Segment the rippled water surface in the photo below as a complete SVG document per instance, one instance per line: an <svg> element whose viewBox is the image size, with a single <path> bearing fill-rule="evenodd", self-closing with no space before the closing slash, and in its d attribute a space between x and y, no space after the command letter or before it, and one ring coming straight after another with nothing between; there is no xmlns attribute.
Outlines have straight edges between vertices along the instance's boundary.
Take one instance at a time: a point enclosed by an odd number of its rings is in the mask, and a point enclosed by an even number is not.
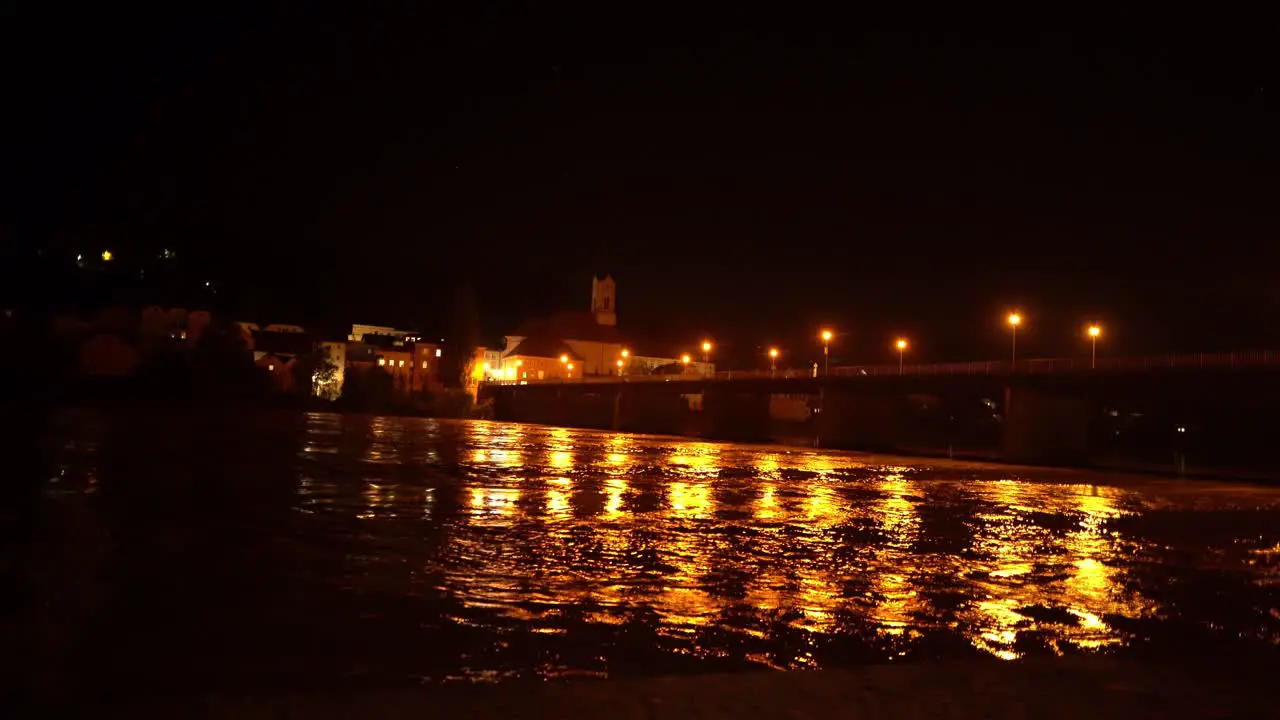
<svg viewBox="0 0 1280 720"><path fill-rule="evenodd" d="M69 422L49 496L59 520L51 538L51 588L74 588L56 611L76 638L79 672L108 683L139 675L158 685L220 686L496 679L520 676L611 675L808 667L978 656L1006 659L1080 652L1136 654L1275 653L1280 634L1280 492L1263 487L877 457L804 449L737 445L499 423L310 415L301 420L208 427L189 421Z"/></svg>

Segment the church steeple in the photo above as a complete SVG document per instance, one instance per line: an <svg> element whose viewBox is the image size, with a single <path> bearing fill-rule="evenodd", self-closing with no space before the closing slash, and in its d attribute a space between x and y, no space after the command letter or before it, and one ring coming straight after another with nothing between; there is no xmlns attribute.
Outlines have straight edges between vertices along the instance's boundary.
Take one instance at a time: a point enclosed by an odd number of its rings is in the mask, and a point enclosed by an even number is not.
<svg viewBox="0 0 1280 720"><path fill-rule="evenodd" d="M602 278L593 278L592 301L592 309L598 325L616 326L616 286L612 276L607 274Z"/></svg>

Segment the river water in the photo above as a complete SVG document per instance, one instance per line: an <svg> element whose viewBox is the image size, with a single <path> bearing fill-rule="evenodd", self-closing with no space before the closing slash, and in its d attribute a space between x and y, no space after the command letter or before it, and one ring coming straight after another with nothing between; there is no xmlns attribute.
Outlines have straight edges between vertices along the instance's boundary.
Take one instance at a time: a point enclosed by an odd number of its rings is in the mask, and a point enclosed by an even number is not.
<svg viewBox="0 0 1280 720"><path fill-rule="evenodd" d="M213 428L190 422L76 419L63 424L47 498L51 511L38 587L53 600L43 612L71 677L103 687L143 684L162 689L321 686L706 672L965 658L1018 658L1100 652L1157 658L1220 653L1274 659L1280 640L1280 488L900 458L475 421L445 421L318 414L259 428L239 422Z"/></svg>

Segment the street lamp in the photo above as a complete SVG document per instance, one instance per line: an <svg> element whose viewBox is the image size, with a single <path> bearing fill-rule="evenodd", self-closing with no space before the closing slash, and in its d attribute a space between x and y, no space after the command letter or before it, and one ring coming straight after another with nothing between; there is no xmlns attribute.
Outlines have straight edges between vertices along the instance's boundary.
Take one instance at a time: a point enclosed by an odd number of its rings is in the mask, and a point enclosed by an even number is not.
<svg viewBox="0 0 1280 720"><path fill-rule="evenodd" d="M899 375L903 374L903 362L904 352L908 346L908 341L903 338L899 338L896 342L896 347L899 354Z"/></svg>
<svg viewBox="0 0 1280 720"><path fill-rule="evenodd" d="M821 338L823 342L824 366L824 375L829 374L829 345L833 335L832 331L828 330L823 330L821 333Z"/></svg>
<svg viewBox="0 0 1280 720"><path fill-rule="evenodd" d="M704 373L709 373L710 369L710 361L709 359L712 348L712 343L708 340L704 340L702 343L701 348L703 352L704 366Z"/></svg>
<svg viewBox="0 0 1280 720"><path fill-rule="evenodd" d="M618 369L618 376L622 376L623 372L624 362L621 358L616 361L616 365Z"/></svg>
<svg viewBox="0 0 1280 720"><path fill-rule="evenodd" d="M687 352L680 357L685 369L684 371L687 375L689 365L691 361L691 357Z"/></svg>
<svg viewBox="0 0 1280 720"><path fill-rule="evenodd" d="M769 349L768 353L770 358L770 362L771 376L776 373L776 361L779 355L779 350L775 347Z"/></svg>
<svg viewBox="0 0 1280 720"><path fill-rule="evenodd" d="M1011 373L1016 365L1016 337L1017 329L1022 321L1021 315L1017 312L1008 314L1007 321L1011 328L1012 335L1011 352Z"/></svg>
<svg viewBox="0 0 1280 720"><path fill-rule="evenodd" d="M1091 369L1096 369L1096 346L1098 337L1101 335L1101 330L1100 326L1093 324L1088 327L1087 333L1091 341Z"/></svg>

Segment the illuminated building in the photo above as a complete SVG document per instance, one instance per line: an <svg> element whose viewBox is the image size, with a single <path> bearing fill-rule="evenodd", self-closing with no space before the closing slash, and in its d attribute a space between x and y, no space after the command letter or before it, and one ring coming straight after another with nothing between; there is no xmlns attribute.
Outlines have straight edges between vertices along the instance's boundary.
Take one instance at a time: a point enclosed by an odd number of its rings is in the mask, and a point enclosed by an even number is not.
<svg viewBox="0 0 1280 720"><path fill-rule="evenodd" d="M592 279L591 311L562 311L547 318L527 321L505 339L505 348L498 362L491 362L493 376L509 380L544 380L566 378L568 364L574 364L573 378L612 376L662 372L712 374L715 366L706 362L679 363L679 355L634 353L633 346L617 328L616 283L610 275ZM519 363L511 379L509 371Z"/></svg>
<svg viewBox="0 0 1280 720"><path fill-rule="evenodd" d="M616 325L616 284L610 275L603 278L593 278L591 311L562 311L548 318L527 321L507 338L501 362L495 366L504 370L512 361L521 360L530 379L536 379L534 372L543 372L544 378L559 377L551 372L557 367L542 361L552 360L558 363L561 355L570 355L575 366L575 377L617 374L616 362L626 344Z"/></svg>

